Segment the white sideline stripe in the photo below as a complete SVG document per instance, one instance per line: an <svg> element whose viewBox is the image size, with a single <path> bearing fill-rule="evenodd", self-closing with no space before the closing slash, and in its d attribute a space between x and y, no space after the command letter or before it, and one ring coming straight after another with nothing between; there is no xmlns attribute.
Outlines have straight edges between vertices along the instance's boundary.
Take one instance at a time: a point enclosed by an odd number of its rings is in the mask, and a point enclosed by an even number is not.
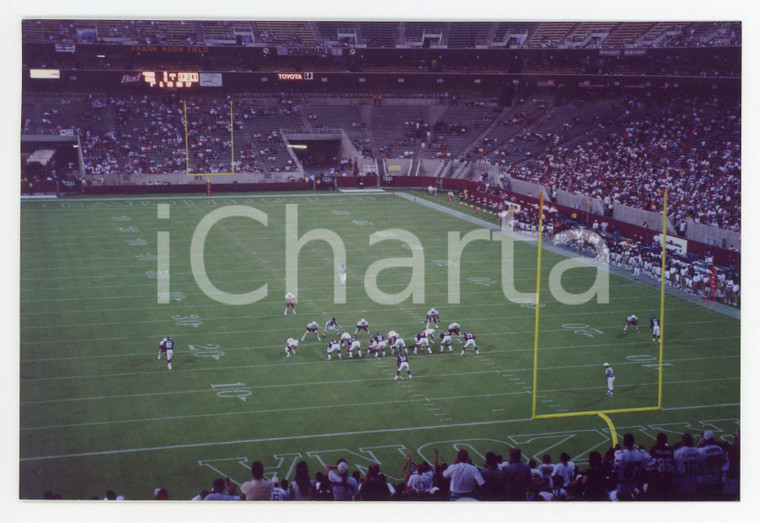
<svg viewBox="0 0 760 523"><path fill-rule="evenodd" d="M119 197L78 198L62 200L67 203L115 201L125 202L134 201L190 200L219 200L228 199L267 198L316 197L314 198L341 196L336 192L313 192L296 192L292 193L284 192L277 192L270 194L264 194L256 193L240 195L230 194L222 194L209 196L201 195L169 196L161 196L133 197L129 196ZM381 190L372 193L373 195L382 194L393 194ZM108 209L113 210L113 207L103 207L98 209ZM61 210L67 207L60 207Z"/></svg>
<svg viewBox="0 0 760 523"><path fill-rule="evenodd" d="M57 459L122 454L142 452L148 452L216 446L234 445L318 438L402 432L421 430L438 430L444 428L452 428L491 425L529 422L533 420L528 417L508 420L494 420L462 423L444 424L409 427L378 429L302 435L285 436L214 442L208 442L148 447L87 452L20 458L19 462L27 462ZM677 407L662 410L688 410L714 408L720 408L728 406L740 406L739 402L725 404L690 406Z"/></svg>

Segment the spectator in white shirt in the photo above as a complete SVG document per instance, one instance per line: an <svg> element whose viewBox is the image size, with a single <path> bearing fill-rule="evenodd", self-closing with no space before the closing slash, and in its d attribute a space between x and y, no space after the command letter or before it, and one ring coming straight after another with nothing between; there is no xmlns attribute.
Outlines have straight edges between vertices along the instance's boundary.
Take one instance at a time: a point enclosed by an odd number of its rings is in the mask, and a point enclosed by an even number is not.
<svg viewBox="0 0 760 523"><path fill-rule="evenodd" d="M477 467L470 463L469 456L465 448L458 451L456 462L447 468L443 473L444 478L450 479L450 486L451 500L456 501L477 501L476 494L478 490L485 482Z"/></svg>

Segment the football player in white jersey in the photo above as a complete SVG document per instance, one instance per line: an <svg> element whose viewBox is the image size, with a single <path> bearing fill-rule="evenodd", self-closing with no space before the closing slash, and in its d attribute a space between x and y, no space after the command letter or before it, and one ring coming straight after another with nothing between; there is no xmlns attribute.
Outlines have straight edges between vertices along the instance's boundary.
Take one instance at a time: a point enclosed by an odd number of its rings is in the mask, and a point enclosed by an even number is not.
<svg viewBox="0 0 760 523"><path fill-rule="evenodd" d="M346 347L348 343L352 336L349 332L345 331L341 336L340 335L339 342L341 346L346 345Z"/></svg>
<svg viewBox="0 0 760 523"><path fill-rule="evenodd" d="M650 329L652 332L652 342L659 342L660 338L660 325L659 320L656 316L652 316L650 320Z"/></svg>
<svg viewBox="0 0 760 523"><path fill-rule="evenodd" d="M462 349L461 355L464 355L466 348L470 347L474 348L475 354L479 356L479 351L476 345L475 341L475 337L469 330L465 330L464 334L465 342Z"/></svg>
<svg viewBox="0 0 760 523"><path fill-rule="evenodd" d="M328 330L333 330L337 334L339 331L339 326L337 323L336 319L333 317L325 324L325 328L322 336L326 336Z"/></svg>
<svg viewBox="0 0 760 523"><path fill-rule="evenodd" d="M438 325L439 315L437 310L433 308L432 308L427 312L426 319L426 327L430 327L430 323L434 323L437 329Z"/></svg>
<svg viewBox="0 0 760 523"><path fill-rule="evenodd" d="M369 337L370 335L368 328L368 322L363 318L357 322L356 327L354 334L355 337L361 329L362 330L366 332Z"/></svg>
<svg viewBox="0 0 760 523"><path fill-rule="evenodd" d="M382 335L378 331L374 338L376 342L375 348L376 352L376 357L381 350L382 352L382 357L385 357L386 353L386 342Z"/></svg>
<svg viewBox="0 0 760 523"><path fill-rule="evenodd" d="M394 380L398 380L401 371L406 370L409 379L411 380L412 378L411 372L409 367L408 358L405 354L400 351L396 357L397 361L397 371Z"/></svg>
<svg viewBox="0 0 760 523"><path fill-rule="evenodd" d="M624 328L624 333L625 333L630 325L631 325L635 326L637 334L639 331L638 321L638 317L635 315L631 315L626 318L626 324Z"/></svg>
<svg viewBox="0 0 760 523"><path fill-rule="evenodd" d="M318 341L322 341L318 332L319 328L319 324L315 321L311 321L311 322L307 324L305 332L302 337L300 341L304 341L306 337L309 333L316 335Z"/></svg>
<svg viewBox="0 0 760 523"><path fill-rule="evenodd" d="M448 333L444 332L440 333L440 352L444 352L444 347L448 347L449 352L453 351L452 350L451 337Z"/></svg>
<svg viewBox="0 0 760 523"><path fill-rule="evenodd" d="M633 276L634 280L640 280L641 269L643 265L642 261L641 256L636 256L632 262L632 268Z"/></svg>
<svg viewBox="0 0 760 523"><path fill-rule="evenodd" d="M701 456L699 450L694 446L693 437L690 433L685 433L682 437L683 445L675 450L674 455L675 472L673 478L673 486L677 499L682 500L693 500L697 490L699 461Z"/></svg>
<svg viewBox="0 0 760 523"><path fill-rule="evenodd" d="M332 338L328 344L327 351L327 359L331 361L331 353L337 351L339 359L342 359L341 344Z"/></svg>
<svg viewBox="0 0 760 523"><path fill-rule="evenodd" d="M428 340L434 339L435 330L431 328L425 328L422 333Z"/></svg>
<svg viewBox="0 0 760 523"><path fill-rule="evenodd" d="M367 352L368 356L373 354L376 358L378 357L377 348L377 342L375 338L374 337L370 337L368 341L368 345Z"/></svg>
<svg viewBox="0 0 760 523"><path fill-rule="evenodd" d="M357 350L358 357L362 357L359 339L352 338L348 340L348 354L349 358L353 358L353 350Z"/></svg>
<svg viewBox="0 0 760 523"><path fill-rule="evenodd" d="M393 345L398 337L399 337L399 334L394 330L390 330L387 335L387 340L389 345Z"/></svg>
<svg viewBox="0 0 760 523"><path fill-rule="evenodd" d="M397 348L401 353L402 348L406 354L408 354L408 350L403 339L397 335L393 338L394 342L390 342L390 336L389 338L389 342L391 346L392 353L395 354Z"/></svg>
<svg viewBox="0 0 760 523"><path fill-rule="evenodd" d="M605 375L607 383L607 395L612 397L614 393L613 392L615 376L613 370L608 363L604 362L603 366L605 370Z"/></svg>
<svg viewBox="0 0 760 523"><path fill-rule="evenodd" d="M296 315L296 299L293 293L288 292L285 296L285 306L284 315L287 315L289 309L292 309L293 314Z"/></svg>
<svg viewBox="0 0 760 523"><path fill-rule="evenodd" d="M289 338L287 339L285 348L286 356L290 358L291 354L296 354L296 350L299 344L298 340L294 338Z"/></svg>
<svg viewBox="0 0 760 523"><path fill-rule="evenodd" d="M456 323L451 323L448 327L448 333L449 335L456 334L458 338L458 341L461 342L460 324Z"/></svg>
<svg viewBox="0 0 760 523"><path fill-rule="evenodd" d="M338 273L341 281L341 285L345 287L347 275L347 270L345 264L343 264L338 268Z"/></svg>
<svg viewBox="0 0 760 523"><path fill-rule="evenodd" d="M415 337L414 354L417 354L418 348L421 347L427 348L428 352L432 355L432 351L429 344L429 340L425 337L423 333L418 333Z"/></svg>
<svg viewBox="0 0 760 523"><path fill-rule="evenodd" d="M159 347L158 358L156 359L161 359L162 354L166 354L167 364L167 369L172 370L173 347L174 343L170 336L167 336L160 342Z"/></svg>
<svg viewBox="0 0 760 523"><path fill-rule="evenodd" d="M652 460L649 454L634 448L634 438L632 434L626 433L623 439L623 443L624 449L616 451L615 455L613 470L616 480L617 489L616 494L616 499L620 501L625 500L632 500L640 493L639 489L643 486L644 476L647 467Z"/></svg>

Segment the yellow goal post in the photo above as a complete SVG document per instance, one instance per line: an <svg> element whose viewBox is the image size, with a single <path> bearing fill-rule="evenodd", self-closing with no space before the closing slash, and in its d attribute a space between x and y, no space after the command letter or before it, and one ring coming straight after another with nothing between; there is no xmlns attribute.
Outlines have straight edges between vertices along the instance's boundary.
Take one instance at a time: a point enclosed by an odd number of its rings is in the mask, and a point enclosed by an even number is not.
<svg viewBox="0 0 760 523"><path fill-rule="evenodd" d="M613 446L617 445L617 437L613 423L608 415L615 414L658 411L662 410L663 382L664 333L665 321L665 295L667 216L667 189L663 193L663 210L661 243L662 247L661 256L660 311L660 327L657 404L653 406L617 409L604 409L564 413L546 414L538 414L536 409L538 386L538 361L540 320L540 296L543 214L543 191L540 192L539 201L539 224L535 309L534 355L532 397L532 412L531 419L538 420L591 416L601 417L607 424L610 430Z"/></svg>

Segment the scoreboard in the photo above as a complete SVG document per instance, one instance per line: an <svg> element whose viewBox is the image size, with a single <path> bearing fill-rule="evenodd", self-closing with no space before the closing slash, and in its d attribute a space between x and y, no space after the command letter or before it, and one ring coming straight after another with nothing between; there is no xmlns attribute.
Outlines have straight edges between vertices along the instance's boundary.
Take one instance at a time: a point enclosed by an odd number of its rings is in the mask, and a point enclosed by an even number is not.
<svg viewBox="0 0 760 523"><path fill-rule="evenodd" d="M179 88L188 88L200 83L200 72L179 71L175 72L171 71L141 71L141 76L146 84L151 87L166 88L170 89Z"/></svg>

